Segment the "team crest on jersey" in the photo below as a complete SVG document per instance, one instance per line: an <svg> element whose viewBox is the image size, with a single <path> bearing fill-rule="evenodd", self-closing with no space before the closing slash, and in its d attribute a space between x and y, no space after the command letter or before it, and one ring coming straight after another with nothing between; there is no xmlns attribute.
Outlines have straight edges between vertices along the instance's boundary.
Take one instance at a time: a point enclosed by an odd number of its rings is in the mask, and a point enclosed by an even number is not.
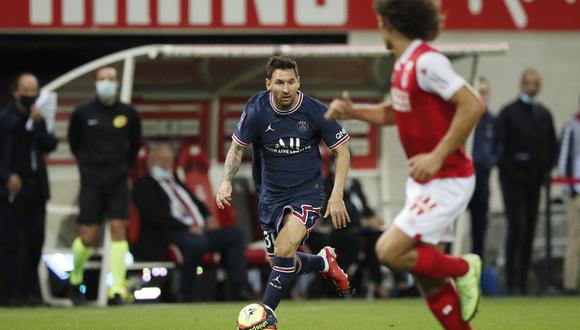
<svg viewBox="0 0 580 330"><path fill-rule="evenodd" d="M297 123L297 127L298 131L302 132L303 133L307 132L309 129L309 124L305 121L300 121Z"/></svg>

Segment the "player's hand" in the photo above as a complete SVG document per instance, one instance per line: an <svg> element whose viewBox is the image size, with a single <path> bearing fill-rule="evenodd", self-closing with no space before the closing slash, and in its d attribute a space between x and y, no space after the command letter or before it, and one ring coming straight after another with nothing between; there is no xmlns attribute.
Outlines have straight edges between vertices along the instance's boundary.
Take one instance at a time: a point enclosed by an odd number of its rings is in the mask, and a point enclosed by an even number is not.
<svg viewBox="0 0 580 330"><path fill-rule="evenodd" d="M17 174L11 174L9 178L6 186L9 192L12 193L18 193L21 191L22 187L22 181L19 175Z"/></svg>
<svg viewBox="0 0 580 330"><path fill-rule="evenodd" d="M223 209L227 206L231 206L232 194L232 186L230 181L222 181L218 189L216 196L216 201L218 208Z"/></svg>
<svg viewBox="0 0 580 330"><path fill-rule="evenodd" d="M428 180L434 176L438 172L442 165L444 160L432 153L422 153L424 154L419 154L409 159L410 172L410 176L416 180L420 181L424 181Z"/></svg>
<svg viewBox="0 0 580 330"><path fill-rule="evenodd" d="M31 109L30 115L31 119L35 122L39 122L39 121L43 120L43 116L38 106L34 105L33 105Z"/></svg>
<svg viewBox="0 0 580 330"><path fill-rule="evenodd" d="M331 196L329 200L324 218L331 217L332 222L335 229L339 229L346 228L347 224L350 220L349 216L347 212L345 204L342 198L336 198Z"/></svg>
<svg viewBox="0 0 580 330"><path fill-rule="evenodd" d="M326 120L333 119L348 119L352 118L353 107L353 103L351 97L347 91L343 91L342 98L334 99L330 104L324 116Z"/></svg>

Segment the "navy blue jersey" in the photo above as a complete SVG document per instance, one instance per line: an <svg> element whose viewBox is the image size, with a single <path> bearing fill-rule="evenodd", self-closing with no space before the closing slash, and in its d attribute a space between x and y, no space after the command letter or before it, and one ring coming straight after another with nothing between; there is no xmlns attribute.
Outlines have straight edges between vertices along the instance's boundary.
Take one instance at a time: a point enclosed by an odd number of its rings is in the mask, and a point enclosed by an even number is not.
<svg viewBox="0 0 580 330"><path fill-rule="evenodd" d="M235 131L232 137L235 142L243 146L253 145L254 150L254 180L260 195L260 202L265 203L274 203L290 199L297 196L311 195L318 194L324 197L324 191L319 144L322 139L331 150L346 142L350 137L343 127L335 120L325 120L324 115L327 108L323 103L298 91L298 101L292 109L285 111L281 111L275 107L273 97L269 91L262 91L255 95L248 101Z"/></svg>

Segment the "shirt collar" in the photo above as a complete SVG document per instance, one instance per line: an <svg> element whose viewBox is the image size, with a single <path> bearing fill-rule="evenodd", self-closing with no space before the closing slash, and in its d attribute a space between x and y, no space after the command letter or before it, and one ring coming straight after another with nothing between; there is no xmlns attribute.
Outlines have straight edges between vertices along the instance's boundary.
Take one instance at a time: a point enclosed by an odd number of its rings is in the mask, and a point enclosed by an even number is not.
<svg viewBox="0 0 580 330"><path fill-rule="evenodd" d="M409 45L401 55L397 61L397 63L401 63L402 64L407 62L410 58L414 52L423 42L421 39L414 39Z"/></svg>

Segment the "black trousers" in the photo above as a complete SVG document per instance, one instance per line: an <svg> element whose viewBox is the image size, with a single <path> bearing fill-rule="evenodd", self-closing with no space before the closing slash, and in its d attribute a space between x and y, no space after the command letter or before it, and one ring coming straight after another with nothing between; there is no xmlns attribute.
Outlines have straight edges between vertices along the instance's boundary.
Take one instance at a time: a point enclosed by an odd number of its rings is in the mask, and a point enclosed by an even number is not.
<svg viewBox="0 0 580 330"><path fill-rule="evenodd" d="M195 300L195 289L197 278L195 274L196 268L202 264L204 254L209 251L218 252L222 254L228 276L228 280L230 287L234 290L247 287L248 283L248 277L244 254L245 248L245 239L242 231L236 227L229 227L212 230L208 230L202 235L197 235L187 231L167 231L166 235L170 242L178 246L183 256L183 263L179 266L180 276L180 298L185 301L190 301Z"/></svg>
<svg viewBox="0 0 580 330"><path fill-rule="evenodd" d="M45 232L46 202L41 196L38 187L33 183L25 183L22 191L18 194L13 202L0 201L0 277L0 294L5 300L10 301L34 298L40 298L40 291L38 273L38 265L40 261Z"/></svg>
<svg viewBox="0 0 580 330"><path fill-rule="evenodd" d="M506 288L509 293L527 293L528 288L527 284L528 272L530 264L532 251L532 245L535 234L535 230L537 222L541 183L529 184L514 182L511 178L507 177L500 172L500 180L507 221L506 262Z"/></svg>
<svg viewBox="0 0 580 330"><path fill-rule="evenodd" d="M490 190L489 187L489 182L490 168L482 168L476 167L476 183L474 192L469 204L469 207L471 219L471 230L472 252L484 258L484 251L485 235L488 221L489 203Z"/></svg>

